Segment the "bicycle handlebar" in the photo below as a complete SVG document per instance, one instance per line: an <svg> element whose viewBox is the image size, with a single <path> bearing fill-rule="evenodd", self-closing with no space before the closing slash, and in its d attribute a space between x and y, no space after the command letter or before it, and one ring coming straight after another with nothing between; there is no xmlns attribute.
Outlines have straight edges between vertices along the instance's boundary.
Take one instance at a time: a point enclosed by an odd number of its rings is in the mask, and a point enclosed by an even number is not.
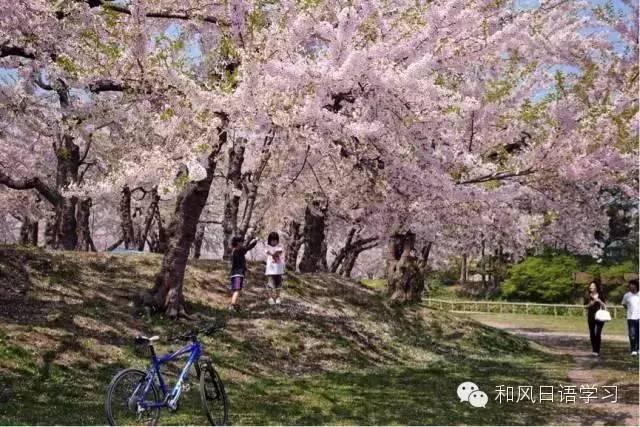
<svg viewBox="0 0 640 427"><path fill-rule="evenodd" d="M215 333L219 332L224 329L226 325L223 322L212 325L209 325L204 327L192 330L184 334L174 337L169 340L174 341L184 341L196 339L198 335L212 335Z"/></svg>

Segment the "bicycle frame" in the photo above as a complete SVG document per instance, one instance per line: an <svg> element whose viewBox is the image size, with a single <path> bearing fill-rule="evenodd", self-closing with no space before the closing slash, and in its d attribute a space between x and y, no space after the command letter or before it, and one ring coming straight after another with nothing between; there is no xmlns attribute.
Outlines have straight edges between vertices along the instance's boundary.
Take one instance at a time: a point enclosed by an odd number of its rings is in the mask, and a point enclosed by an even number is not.
<svg viewBox="0 0 640 427"><path fill-rule="evenodd" d="M136 402L140 408L147 409L152 409L166 407L171 407L170 400L179 398L183 384L186 379L191 366L199 360L202 350L199 341L195 340L180 349L172 353L167 354L159 358L156 355L152 345L151 348L151 354L152 364L148 370L145 383L145 387L141 395L142 399ZM189 353L187 362L182 370L174 387L169 392L160 371L161 365L179 358ZM145 401L144 398L147 394L152 386L155 376L157 376L160 388L163 398L161 402L153 402ZM137 395L138 385L132 394L132 397Z"/></svg>

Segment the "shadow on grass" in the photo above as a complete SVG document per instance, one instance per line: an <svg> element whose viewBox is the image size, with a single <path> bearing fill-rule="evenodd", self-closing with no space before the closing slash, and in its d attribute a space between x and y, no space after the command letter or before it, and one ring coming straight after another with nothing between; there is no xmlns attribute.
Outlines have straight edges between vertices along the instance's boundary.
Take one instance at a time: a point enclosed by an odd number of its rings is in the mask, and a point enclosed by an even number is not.
<svg viewBox="0 0 640 427"><path fill-rule="evenodd" d="M380 425L397 424L420 425L455 425L460 424L493 425L541 424L548 422L550 415L560 410L555 405L517 404L500 404L491 400L485 408L475 408L467 403L461 403L455 394L458 384L478 376L479 371L484 373L477 381L481 388L485 385L488 396L493 396L493 384L487 384L493 377L501 381L506 378L513 383L530 384L533 371L525 369L513 370L511 365L497 371L495 362L475 360L472 365L453 365L445 363L423 368L377 369L360 372L340 372L297 378L267 379L230 387L230 396L242 396L242 399L232 399L232 422L239 424L285 424L308 425L339 424ZM545 377L538 376L538 381L544 381Z"/></svg>

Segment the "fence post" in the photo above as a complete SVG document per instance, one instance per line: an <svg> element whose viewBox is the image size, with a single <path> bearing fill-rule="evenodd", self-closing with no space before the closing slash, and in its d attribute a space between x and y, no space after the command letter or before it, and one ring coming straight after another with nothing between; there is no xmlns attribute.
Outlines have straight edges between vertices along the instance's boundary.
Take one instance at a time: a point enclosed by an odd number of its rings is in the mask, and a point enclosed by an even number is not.
<svg viewBox="0 0 640 427"><path fill-rule="evenodd" d="M613 315L614 313L613 318L616 319L617 319L617 307L614 307L613 310L614 312Z"/></svg>
<svg viewBox="0 0 640 427"><path fill-rule="evenodd" d="M529 312L528 307L529 309L529 305L527 302L525 305L525 314L528 314Z"/></svg>
<svg viewBox="0 0 640 427"><path fill-rule="evenodd" d="M554 306L554 316L557 316L557 306Z"/></svg>

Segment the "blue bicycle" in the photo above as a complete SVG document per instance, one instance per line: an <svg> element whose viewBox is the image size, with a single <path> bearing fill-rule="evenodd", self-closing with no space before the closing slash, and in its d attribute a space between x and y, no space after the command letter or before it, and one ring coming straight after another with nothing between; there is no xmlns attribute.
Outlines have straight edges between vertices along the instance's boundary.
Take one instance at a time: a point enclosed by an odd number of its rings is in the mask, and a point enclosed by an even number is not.
<svg viewBox="0 0 640 427"><path fill-rule="evenodd" d="M146 337L142 336L136 337L136 345L144 347L151 355L151 365L147 371L133 368L124 369L114 376L108 388L105 404L105 412L110 425L157 425L162 407L174 412L178 407L178 403L190 369L194 366L199 382L199 389L203 408L211 425L228 425L228 402L223 383L208 357L202 355L202 348L198 338L199 333L210 335L223 328L220 325L192 331L174 339L190 343L178 350L158 358L152 343L158 340L158 336ZM185 356L190 355L173 388L169 390L160 372L161 365Z"/></svg>

